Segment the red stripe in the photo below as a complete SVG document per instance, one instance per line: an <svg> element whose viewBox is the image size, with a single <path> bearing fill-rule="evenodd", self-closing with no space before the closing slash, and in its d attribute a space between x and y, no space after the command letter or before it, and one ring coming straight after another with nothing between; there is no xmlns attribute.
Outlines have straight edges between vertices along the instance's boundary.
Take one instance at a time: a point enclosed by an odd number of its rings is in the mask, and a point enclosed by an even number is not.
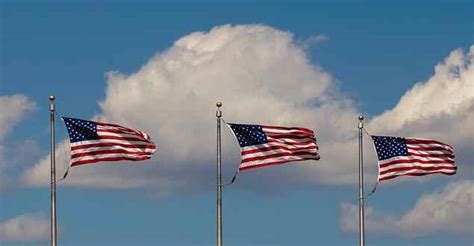
<svg viewBox="0 0 474 246"><path fill-rule="evenodd" d="M427 164L454 164L454 161L448 160L432 160L426 161L415 159L405 159L403 160L395 160L387 163L381 164L380 163L380 168L382 168L393 165L394 164L407 163L411 163L415 162Z"/></svg>
<svg viewBox="0 0 474 246"><path fill-rule="evenodd" d="M121 128L130 129L116 124L111 123L97 122L93 122L96 123L98 125L102 126L106 126L117 127Z"/></svg>
<svg viewBox="0 0 474 246"><path fill-rule="evenodd" d="M452 146L449 145L435 140L425 139L421 139L405 138L405 143L408 144L437 144L442 145L448 147L452 149Z"/></svg>
<svg viewBox="0 0 474 246"><path fill-rule="evenodd" d="M267 134L267 136L276 139L310 139L314 141L316 141L316 137L315 139L314 136L303 136L299 135L285 134Z"/></svg>
<svg viewBox="0 0 474 246"><path fill-rule="evenodd" d="M382 175L393 172L407 171L412 170L421 170L429 172L430 171L434 171L443 169L456 170L457 170L457 167L455 166L449 166L451 167L443 166L424 167L420 166L412 166L410 167L400 167L394 168L380 172L379 175ZM403 175L405 175L404 173Z"/></svg>
<svg viewBox="0 0 474 246"><path fill-rule="evenodd" d="M272 136L286 136L291 137L295 136L306 137L314 137L314 135L313 133L301 132L265 132L265 134Z"/></svg>
<svg viewBox="0 0 474 246"><path fill-rule="evenodd" d="M112 139L121 140L132 141L136 141L149 142L148 140L141 138L126 137L110 136L99 135L98 138L101 139Z"/></svg>
<svg viewBox="0 0 474 246"><path fill-rule="evenodd" d="M116 128L123 131L123 132L136 133L141 133L141 131L130 128L125 127L115 124L99 122L95 122L99 124L96 124L100 126ZM101 128L101 130L106 130L106 128Z"/></svg>
<svg viewBox="0 0 474 246"><path fill-rule="evenodd" d="M96 143L94 144L84 144L75 146L71 146L71 150L85 149L93 147L106 147L119 146L129 148L138 148L143 149L147 148L148 149L156 149L156 146L152 144L132 144L112 143Z"/></svg>
<svg viewBox="0 0 474 246"><path fill-rule="evenodd" d="M406 147L410 150L421 151L427 152L428 151L441 151L446 153L450 153L454 152L450 150L449 149L437 146L423 147L418 147L408 146Z"/></svg>
<svg viewBox="0 0 474 246"><path fill-rule="evenodd" d="M97 129L97 132L108 132L112 133L123 134L134 135L139 137L143 137L144 136L138 133L139 132L131 131L127 131L111 129Z"/></svg>
<svg viewBox="0 0 474 246"><path fill-rule="evenodd" d="M300 148L290 148L282 146L271 146L267 147L260 147L256 149L246 150L242 151L241 154L243 155L261 152L264 152L272 150L281 150L294 151L307 150L311 150L313 149L318 150L318 147L316 146L312 146Z"/></svg>
<svg viewBox="0 0 474 246"><path fill-rule="evenodd" d="M261 125L263 129L264 128L280 130L294 130L306 132L311 133L315 133L311 130L306 128L298 127L289 127L273 126L265 125Z"/></svg>
<svg viewBox="0 0 474 246"><path fill-rule="evenodd" d="M151 156L146 156L148 157L111 157L94 159L81 161L72 162L71 165L72 166L76 166L81 165L94 163L106 161L119 161L123 160L134 161L141 161L146 160L151 158Z"/></svg>
<svg viewBox="0 0 474 246"><path fill-rule="evenodd" d="M271 162L263 164L248 166L239 168L239 171L242 171L257 168L268 166L272 166L282 164L288 162L304 161L307 160L318 160L320 159L319 156L318 157L310 158L310 157L298 160L289 160L281 161Z"/></svg>
<svg viewBox="0 0 474 246"><path fill-rule="evenodd" d="M110 154L119 153L124 154L143 155L150 155L153 153L148 153L141 151L129 151L121 149L114 149L112 150L105 150L95 151L80 153L73 154L71 155L71 159L77 158L78 157L91 156L105 154Z"/></svg>
<svg viewBox="0 0 474 246"><path fill-rule="evenodd" d="M268 129L263 129L264 133L268 135L288 134L291 135L309 136L315 137L314 136L316 135L312 132L298 131L297 130L289 131L282 131L278 132L274 130Z"/></svg>
<svg viewBox="0 0 474 246"><path fill-rule="evenodd" d="M248 162L252 161L269 159L277 157L282 157L293 156L298 157L301 155L308 155L319 156L318 153L311 152L307 151L295 151L297 152L287 153L281 153L271 154L263 156L252 157L243 159L241 161L242 164Z"/></svg>
<svg viewBox="0 0 474 246"><path fill-rule="evenodd" d="M294 146L301 145L306 145L311 143L315 143L314 141L298 142L293 142L289 141L279 140L268 138L267 140L268 142L283 143L290 145L296 145Z"/></svg>
<svg viewBox="0 0 474 246"><path fill-rule="evenodd" d="M397 175L389 176L379 179L379 181L387 180L395 178L395 177L407 175L408 176L423 176L431 174L436 174L436 173L448 175L453 175L457 172L455 172L437 171L436 172L418 173L413 173L401 174Z"/></svg>

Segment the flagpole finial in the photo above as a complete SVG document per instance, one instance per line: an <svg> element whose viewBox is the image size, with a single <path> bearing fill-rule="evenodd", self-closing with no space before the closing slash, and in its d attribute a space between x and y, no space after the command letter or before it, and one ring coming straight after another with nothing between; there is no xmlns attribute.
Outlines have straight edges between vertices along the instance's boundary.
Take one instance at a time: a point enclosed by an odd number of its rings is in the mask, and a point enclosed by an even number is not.
<svg viewBox="0 0 474 246"><path fill-rule="evenodd" d="M361 113L358 117L359 121L358 128L361 129L363 128L363 123L364 117Z"/></svg>
<svg viewBox="0 0 474 246"><path fill-rule="evenodd" d="M216 117L220 118L221 116L222 118L222 112L220 108L222 107L222 102L217 102L216 105L217 106Z"/></svg>
<svg viewBox="0 0 474 246"><path fill-rule="evenodd" d="M55 96L51 95L49 96L50 104L50 112L55 113L52 111L55 111L55 104L54 106L55 102Z"/></svg>

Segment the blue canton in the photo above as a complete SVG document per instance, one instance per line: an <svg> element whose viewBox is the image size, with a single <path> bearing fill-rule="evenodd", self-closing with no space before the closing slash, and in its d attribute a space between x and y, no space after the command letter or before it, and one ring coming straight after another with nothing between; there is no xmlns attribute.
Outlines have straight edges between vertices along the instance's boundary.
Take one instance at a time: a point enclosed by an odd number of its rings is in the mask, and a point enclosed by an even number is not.
<svg viewBox="0 0 474 246"><path fill-rule="evenodd" d="M268 142L266 134L263 131L261 126L259 125L237 124L229 124L229 125L233 131L239 143L240 147L252 146L253 145L264 144Z"/></svg>
<svg viewBox="0 0 474 246"><path fill-rule="evenodd" d="M62 117L64 118L62 118L65 124L70 138L70 142L72 143L81 141L94 140L98 139L97 128L97 126L95 122L84 120Z"/></svg>
<svg viewBox="0 0 474 246"><path fill-rule="evenodd" d="M375 136L372 136L376 150L377 154L379 160L383 160L391 158L397 156L408 156L408 152L406 143L404 138L400 137Z"/></svg>

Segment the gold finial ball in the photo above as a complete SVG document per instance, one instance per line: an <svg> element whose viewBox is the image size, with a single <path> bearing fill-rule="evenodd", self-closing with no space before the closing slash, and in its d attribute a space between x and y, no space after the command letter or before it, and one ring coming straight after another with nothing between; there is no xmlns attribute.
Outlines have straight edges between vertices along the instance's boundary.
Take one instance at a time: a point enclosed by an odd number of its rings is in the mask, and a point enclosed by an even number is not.
<svg viewBox="0 0 474 246"><path fill-rule="evenodd" d="M364 116L362 114L358 116L358 118L360 121L364 120Z"/></svg>
<svg viewBox="0 0 474 246"><path fill-rule="evenodd" d="M53 101L54 99L55 101L55 96L51 95L50 97L49 95L49 100Z"/></svg>
<svg viewBox="0 0 474 246"><path fill-rule="evenodd" d="M222 102L218 102L217 101L216 106L220 108L222 106Z"/></svg>

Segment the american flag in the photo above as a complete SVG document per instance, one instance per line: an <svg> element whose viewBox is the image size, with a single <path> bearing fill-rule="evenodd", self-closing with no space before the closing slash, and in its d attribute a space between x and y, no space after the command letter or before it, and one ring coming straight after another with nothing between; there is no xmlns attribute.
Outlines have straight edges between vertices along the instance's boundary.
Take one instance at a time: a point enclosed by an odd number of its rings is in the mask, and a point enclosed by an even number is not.
<svg viewBox="0 0 474 246"><path fill-rule="evenodd" d="M457 168L454 161L454 149L449 145L435 140L427 139L380 136L372 136L378 157L379 172L378 177L378 181L386 180L405 175L414 176L419 176L437 173L452 175L456 173Z"/></svg>
<svg viewBox="0 0 474 246"><path fill-rule="evenodd" d="M71 147L71 161L70 166L74 166L106 161L118 161L123 160L138 161L150 159L157 148L146 133L140 131L113 124L62 117L69 135Z"/></svg>
<svg viewBox="0 0 474 246"><path fill-rule="evenodd" d="M260 167L283 164L284 163L293 161L316 160L320 159L318 147L315 136L313 131L305 128L295 127L286 127L262 125L236 124L228 124L236 137L241 148L241 163L239 167L239 171Z"/></svg>

